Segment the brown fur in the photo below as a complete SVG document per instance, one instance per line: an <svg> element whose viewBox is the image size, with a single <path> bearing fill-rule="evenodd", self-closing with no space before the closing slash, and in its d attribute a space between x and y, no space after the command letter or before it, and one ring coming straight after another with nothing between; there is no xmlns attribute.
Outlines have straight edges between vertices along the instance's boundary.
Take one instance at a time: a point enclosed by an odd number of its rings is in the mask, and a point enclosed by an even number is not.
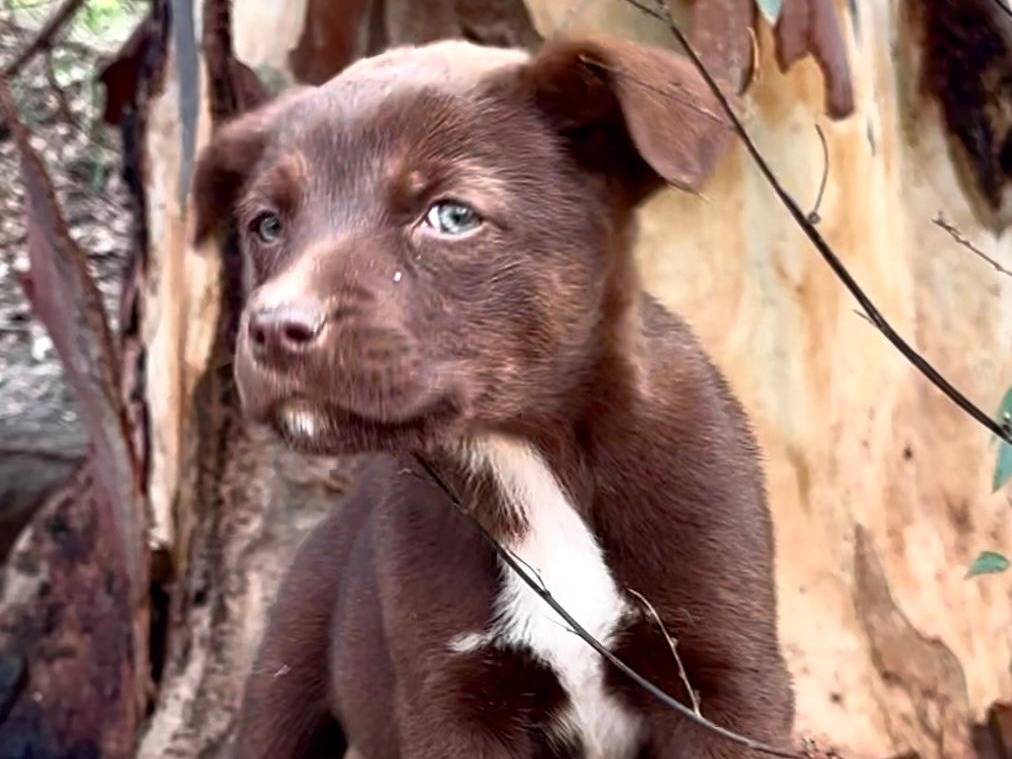
<svg viewBox="0 0 1012 759"><path fill-rule="evenodd" d="M568 698L552 671L524 651L492 648L461 655L446 646L455 635L487 627L500 580L498 562L469 519L454 510L441 490L412 468L412 451L430 458L473 509L473 517L502 539L527 529L506 510L490 479L466 476L455 454L462 442L487 432L519 438L540 451L599 544L618 587L635 589L649 598L671 631L708 717L754 738L786 745L794 713L789 677L778 649L771 526L755 444L743 412L685 324L642 293L631 254L633 207L665 182L695 188L713 168L729 133L690 65L673 54L607 39L553 43L534 57L453 42L396 51L356 64L330 83L244 118L224 131L201 159L194 189L200 235L234 217L257 284L245 310L237 348L237 374L246 410L307 451L376 453L357 493L321 525L301 550L278 596L245 698L236 744L237 757L287 759L351 743L367 759L459 757L580 757L579 741L550 741L546 731ZM752 755L676 715L613 670L606 671L607 687L647 724L640 757L717 759ZM614 652L667 691L687 699L664 637L644 617L635 617L617 635ZM487 221L464 239L434 237L419 222L434 199L466 200ZM251 232L264 207L278 211L285 226L279 242L265 247ZM285 419L293 403L314 413L313 434L299 434Z"/></svg>

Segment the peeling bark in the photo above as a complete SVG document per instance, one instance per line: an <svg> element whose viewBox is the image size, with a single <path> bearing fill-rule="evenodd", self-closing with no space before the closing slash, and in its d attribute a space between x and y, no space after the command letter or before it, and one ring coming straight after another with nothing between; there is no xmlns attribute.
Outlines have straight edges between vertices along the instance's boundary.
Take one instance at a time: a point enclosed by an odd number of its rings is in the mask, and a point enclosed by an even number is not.
<svg viewBox="0 0 1012 759"><path fill-rule="evenodd" d="M5 561L16 540L47 496L55 489L64 483L81 464L81 457L29 449L13 449L2 445L0 449L0 548L0 566Z"/></svg>
<svg viewBox="0 0 1012 759"><path fill-rule="evenodd" d="M808 55L812 55L822 71L826 89L827 111L831 117L839 119L850 115L854 109L854 95L845 47L833 0L783 0L782 11L775 28L777 61L782 71L786 71L794 64Z"/></svg>
<svg viewBox="0 0 1012 759"><path fill-rule="evenodd" d="M969 705L964 674L959 660L941 641L928 639L912 625L894 601L879 559L866 531L859 526L855 535L855 578L854 601L858 618L867 634L872 659L886 688L904 693L909 707L900 708L894 695L885 713L897 743L912 742L921 757L941 758L974 755L969 724L964 721Z"/></svg>
<svg viewBox="0 0 1012 759"><path fill-rule="evenodd" d="M44 166L30 144L28 133L18 120L13 100L5 86L0 85L0 107L19 147L29 223L29 255L31 270L22 283L35 313L45 323L82 407L82 414L100 467L98 476L120 541L119 553L130 579L142 580L140 536L143 532L138 526L140 493L135 454L130 444L119 394L121 388L119 357L114 345L98 289L87 270L85 255L71 239Z"/></svg>
<svg viewBox="0 0 1012 759"><path fill-rule="evenodd" d="M84 254L70 237L45 167L31 146L7 85L0 80L0 109L17 145L26 193L31 269L23 284L34 311L47 327L79 402L91 444L86 463L65 490L60 490L36 516L5 568L0 606L0 659L9 673L7 693L0 695L5 715L0 725L0 744L17 746L23 756L66 756L91 751L113 759L130 756L148 694L147 639L147 555L143 548L144 508L138 464L121 398L120 357L111 335L98 288L87 271Z"/></svg>
<svg viewBox="0 0 1012 759"><path fill-rule="evenodd" d="M144 647L138 648L132 633L141 626L131 605L129 583L123 568L110 558L122 555L116 529L95 476L96 463L93 459L43 506L9 558L0 598L0 671L8 671L6 693L0 686L0 744L15 757L29 756L50 759L88 755L124 759L133 756L136 735L143 713L143 695L137 692L138 675L144 675Z"/></svg>
<svg viewBox="0 0 1012 759"><path fill-rule="evenodd" d="M999 233L1012 222L1012 19L1001 10L995 0L967 0L957 3L946 0L932 0L919 5L924 41L923 87L940 104L952 139L951 148L964 171L961 178L982 220Z"/></svg>
<svg viewBox="0 0 1012 759"><path fill-rule="evenodd" d="M757 15L754 0L696 0L693 11L691 33L691 43L711 73L730 84L739 93L746 85L753 60L753 39L751 35Z"/></svg>
<svg viewBox="0 0 1012 759"><path fill-rule="evenodd" d="M358 58L376 53L391 45L417 44L442 38L461 37L483 44L534 48L540 40L523 0L434 0L423 3L405 0L308 0L303 34L288 58L293 72L297 80L310 84L322 84Z"/></svg>
<svg viewBox="0 0 1012 759"><path fill-rule="evenodd" d="M385 36L382 17L382 0L308 0L303 31L297 45L289 54L289 62L292 72L299 81L309 84L322 84L354 60L378 48Z"/></svg>

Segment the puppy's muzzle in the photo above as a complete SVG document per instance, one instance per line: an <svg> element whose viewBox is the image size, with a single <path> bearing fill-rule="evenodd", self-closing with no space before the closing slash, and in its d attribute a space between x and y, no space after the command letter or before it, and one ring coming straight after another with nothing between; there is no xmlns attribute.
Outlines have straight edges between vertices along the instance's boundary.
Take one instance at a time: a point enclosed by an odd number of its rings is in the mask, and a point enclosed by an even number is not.
<svg viewBox="0 0 1012 759"><path fill-rule="evenodd" d="M283 371L318 353L322 348L321 336L327 321L325 313L321 310L302 307L285 306L266 309L255 310L248 316L247 337L251 359L261 367Z"/></svg>
<svg viewBox="0 0 1012 759"><path fill-rule="evenodd" d="M348 414L380 422L402 422L419 414L441 394L430 365L420 357L417 342L391 314L375 306L351 309L344 307L330 309L306 295L294 304L259 305L254 298L247 308L239 331L236 355L236 375L245 411L255 421L273 422L290 407L311 408L339 419Z"/></svg>

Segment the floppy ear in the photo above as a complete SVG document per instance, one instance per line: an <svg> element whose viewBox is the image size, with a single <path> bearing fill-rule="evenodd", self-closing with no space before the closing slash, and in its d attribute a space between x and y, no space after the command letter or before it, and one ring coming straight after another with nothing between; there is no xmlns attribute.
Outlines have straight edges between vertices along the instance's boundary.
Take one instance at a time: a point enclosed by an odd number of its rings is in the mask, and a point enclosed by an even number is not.
<svg viewBox="0 0 1012 759"><path fill-rule="evenodd" d="M193 243L199 244L230 221L239 194L266 147L281 112L309 88L299 88L261 105L223 126L201 152L193 176L191 191L193 222Z"/></svg>
<svg viewBox="0 0 1012 759"><path fill-rule="evenodd" d="M198 245L214 232L222 228L230 218L239 193L248 176L249 171L259 158L266 144L267 133L255 114L250 114L224 127L202 151L194 173L191 191L193 222L193 242Z"/></svg>
<svg viewBox="0 0 1012 759"><path fill-rule="evenodd" d="M533 90L535 101L558 131L571 142L578 160L596 170L624 174L624 179L637 183L639 192L647 193L663 182L694 191L713 170L732 137L731 125L708 87L689 59L675 53L615 39L590 38L550 42L530 62L522 75Z"/></svg>

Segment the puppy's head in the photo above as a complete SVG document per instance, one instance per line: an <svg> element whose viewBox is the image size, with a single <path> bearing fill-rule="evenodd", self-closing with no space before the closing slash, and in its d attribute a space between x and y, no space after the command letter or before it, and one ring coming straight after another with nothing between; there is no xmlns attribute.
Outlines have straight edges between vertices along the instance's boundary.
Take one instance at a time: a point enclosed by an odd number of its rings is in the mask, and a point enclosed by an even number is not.
<svg viewBox="0 0 1012 759"><path fill-rule="evenodd" d="M593 371L612 323L623 318L616 291L636 287L629 274L627 221L633 206L663 182L693 188L708 173L729 133L691 65L671 53L607 39L549 44L538 56L452 41L399 49L359 62L322 87L289 95L223 128L199 160L193 192L198 239L234 220L253 281L237 339L236 372L244 407L254 419L272 424L297 447L329 453L421 446L455 436L559 418L573 389Z"/></svg>

